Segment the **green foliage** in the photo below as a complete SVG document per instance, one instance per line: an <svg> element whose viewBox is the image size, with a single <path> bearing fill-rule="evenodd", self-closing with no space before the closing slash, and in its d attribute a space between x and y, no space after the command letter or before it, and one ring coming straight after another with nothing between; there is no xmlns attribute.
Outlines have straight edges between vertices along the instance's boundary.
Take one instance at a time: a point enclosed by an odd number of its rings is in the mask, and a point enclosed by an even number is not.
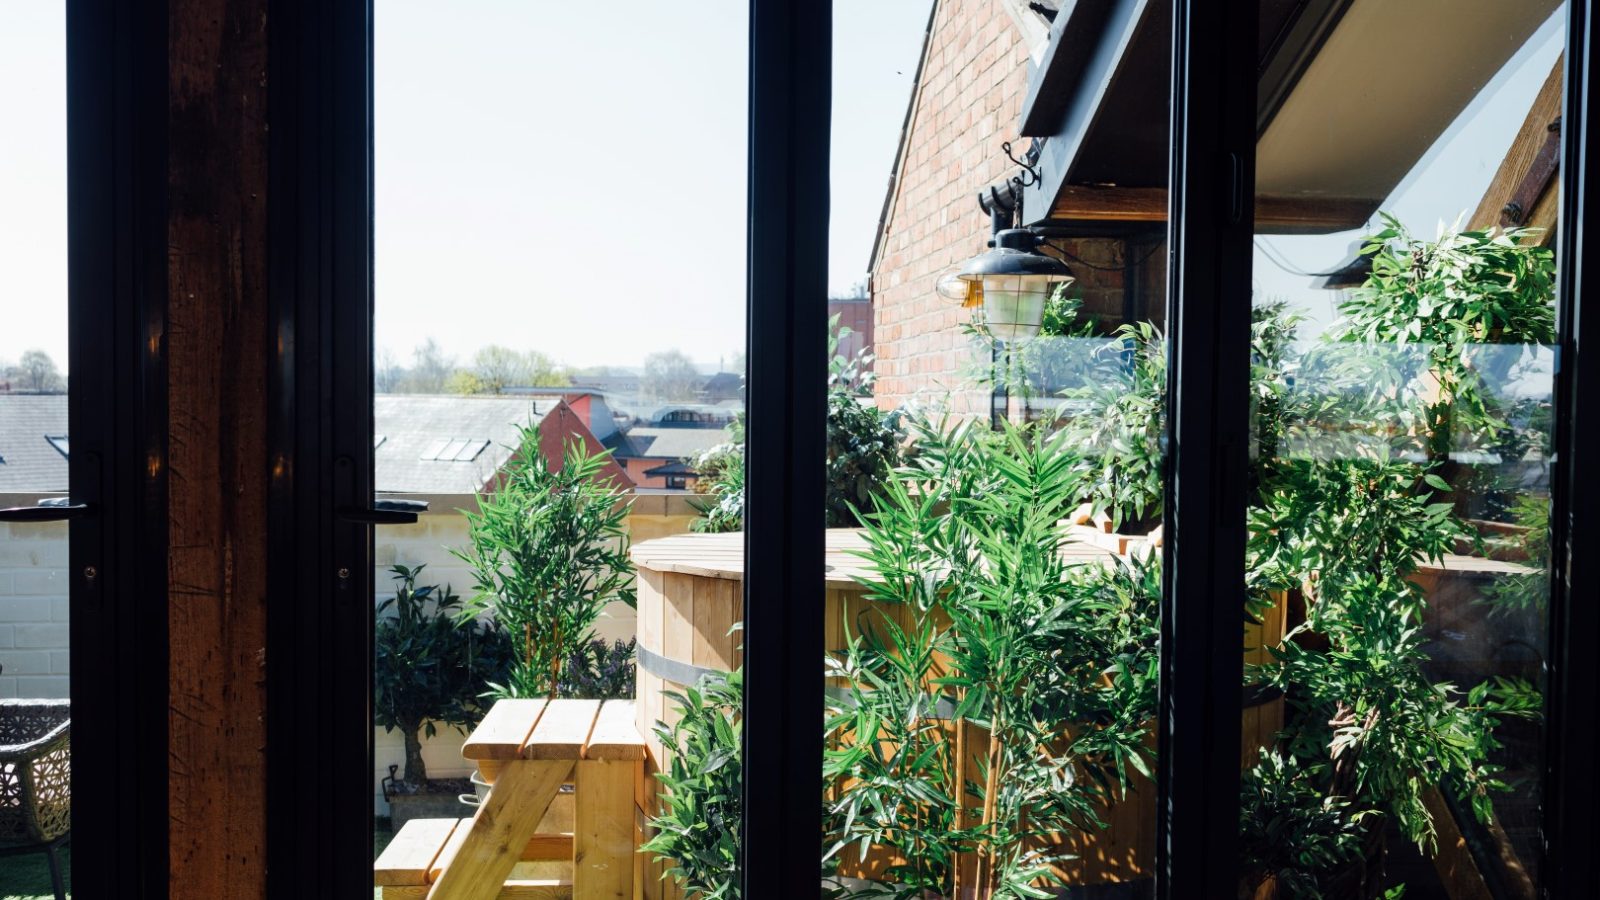
<svg viewBox="0 0 1600 900"><path fill-rule="evenodd" d="M825 776L843 786L829 807L830 857L881 845L907 860L890 871L882 896L913 897L930 890L951 893L957 854L976 850L980 863L980 897L1039 897L1059 854L1028 842L1043 834L1098 827L1105 802L1125 791L1133 770L1148 774L1144 736L1156 703L1155 604L1159 589L1158 567L1145 561L1067 571L1056 522L1076 505L1083 471L1062 437L1008 428L997 436L965 426L945 434L923 430L919 458L887 486L865 523L866 561L878 576L864 584L869 599L906 610L904 618L875 615L845 624L849 649L829 660L829 673L846 686L830 704ZM970 730L945 720L979 726L989 733L977 746L959 749L955 734ZM966 760L976 760L980 781L966 779Z"/></svg>
<svg viewBox="0 0 1600 900"><path fill-rule="evenodd" d="M745 449L741 434L736 440L717 445L704 451L692 459L691 463L698 475L696 488L714 498L710 504L696 504L703 516L690 524L694 532L715 533L734 532L742 529L744 505Z"/></svg>
<svg viewBox="0 0 1600 900"><path fill-rule="evenodd" d="M1147 531L1161 518L1164 475L1163 450L1167 384L1166 339L1151 323L1134 323L1117 329L1114 342L1102 347L1093 360L1091 376L1084 386L1063 392L1077 406L1064 427L1077 446L1085 448L1091 475L1086 496L1097 513L1107 513L1118 531L1127 523Z"/></svg>
<svg viewBox="0 0 1600 900"><path fill-rule="evenodd" d="M438 725L452 726L465 733L483 711L478 695L486 678L504 670L509 643L503 631L472 618L457 624L455 617L461 610L460 598L447 586L416 586L424 565L413 568L397 565L391 569L397 584L394 596L378 604L374 640L374 722L389 731L401 730L406 744L405 782L419 786L428 779L421 753L420 736L434 737Z"/></svg>
<svg viewBox="0 0 1600 900"><path fill-rule="evenodd" d="M467 549L454 551L474 572L476 593L462 615L473 616L487 610L520 644L521 652L504 683L490 685L497 696L528 697L555 695L566 659L593 638L593 626L606 604L618 599L632 602L632 565L628 555L626 518L629 506L621 489L603 476L608 453L589 454L580 441L565 446L559 468L552 468L540 452L537 428L524 428L519 447L503 471L499 487L480 496L477 512L464 511L471 536Z"/></svg>
<svg viewBox="0 0 1600 900"><path fill-rule="evenodd" d="M673 748L668 771L657 776L662 788L662 813L650 822L657 833L639 850L673 861L668 873L692 897L701 900L736 900L742 896L739 878L743 796L741 751L742 671L706 677L697 686L665 694L679 709L681 718L672 726L658 725L655 730L665 746Z"/></svg>
<svg viewBox="0 0 1600 900"><path fill-rule="evenodd" d="M831 389L828 396L825 514L827 527L854 527L859 525L858 510L870 509L873 499L890 479L902 456L901 450L906 434L899 411L884 412L859 400L847 390Z"/></svg>
<svg viewBox="0 0 1600 900"><path fill-rule="evenodd" d="M584 699L632 699L635 691L635 639L617 640L608 645L603 639L596 639L576 647L568 657L564 667L558 693L562 697Z"/></svg>
<svg viewBox="0 0 1600 900"><path fill-rule="evenodd" d="M1301 900L1338 900L1338 896L1325 893L1332 882L1344 869L1363 858L1366 833L1362 814L1355 812L1346 799L1326 795L1315 772L1299 768L1293 760L1268 750L1257 765L1243 773L1239 816L1241 867L1248 874L1240 896L1253 896L1257 887L1270 876L1275 879L1279 896Z"/></svg>
<svg viewBox="0 0 1600 900"><path fill-rule="evenodd" d="M1302 793L1312 789L1329 802L1298 824L1312 829L1300 849L1320 847L1317 825L1335 807L1352 823L1384 817L1421 846L1430 845L1435 831L1422 794L1433 784L1454 792L1486 821L1492 792L1506 788L1489 756L1499 746L1493 731L1504 717L1530 715L1539 708L1537 695L1526 683L1500 679L1463 688L1431 680L1422 626L1428 599L1411 577L1423 561L1435 563L1475 536L1458 517L1443 463L1452 436L1501 427L1479 386L1468 344L1546 339L1554 320L1532 307L1548 303L1548 260L1508 235L1445 234L1433 244L1417 242L1389 217L1367 246L1375 271L1367 286L1340 307L1345 317L1334 331L1342 346L1316 348L1292 362L1284 349L1293 341L1293 323L1272 307L1258 312L1252 398L1258 409L1257 455L1248 527L1247 610L1259 612L1277 591L1300 591L1307 618L1252 676L1284 689L1291 709L1280 744L1287 754L1282 771L1256 773L1259 790L1284 792L1260 801L1304 806ZM1312 897L1327 859L1273 858L1264 849L1252 864L1301 886ZM1428 346L1413 355L1404 345L1421 341Z"/></svg>
<svg viewBox="0 0 1600 900"><path fill-rule="evenodd" d="M1401 345L1418 341L1427 347L1430 374L1437 383L1437 394L1425 407L1429 455L1445 459L1454 444L1505 425L1490 395L1481 388L1482 373L1473 361L1474 344L1549 344L1555 340L1554 259L1550 249L1521 242L1532 233L1527 228L1460 232L1442 228L1435 241L1418 240L1394 217L1381 213L1384 228L1368 238L1361 251L1372 259L1372 271L1365 284L1339 305L1342 318L1339 334L1342 340Z"/></svg>
<svg viewBox="0 0 1600 900"><path fill-rule="evenodd" d="M870 395L872 355L863 353L849 359L838 353L839 342L851 332L839 326L837 314L830 321L830 366L828 400L825 510L827 527L853 527L859 524L858 510L867 509L876 494L902 460L902 445L907 434L899 411L884 412L860 400ZM691 461L699 475L698 486L714 498L712 503L700 507L703 516L690 526L697 532L720 533L742 530L744 505L745 450L741 425L731 442L711 448Z"/></svg>

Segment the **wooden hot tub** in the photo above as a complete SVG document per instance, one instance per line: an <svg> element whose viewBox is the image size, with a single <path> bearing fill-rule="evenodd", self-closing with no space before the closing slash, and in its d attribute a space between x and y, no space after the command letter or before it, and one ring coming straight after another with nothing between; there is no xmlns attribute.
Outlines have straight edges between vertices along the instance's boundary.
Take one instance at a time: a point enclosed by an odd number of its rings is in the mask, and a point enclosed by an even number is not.
<svg viewBox="0 0 1600 900"><path fill-rule="evenodd" d="M674 723L677 714L663 691L680 691L708 672L732 670L742 664L742 631L729 631L742 617L743 533L678 535L639 543L631 549L637 572L638 619L636 716L640 732L647 737L647 772L660 771L666 767L665 749L653 731L657 722ZM1077 857L1063 874L1079 885L1147 878L1154 859L1155 785L1146 784L1107 812L1108 829L1090 834L1061 835ZM862 583L876 576L854 552L865 548L865 541L857 530L830 529L825 543L826 589L818 613L825 616L827 651L841 650L847 645L844 624L872 605L888 616L903 621L903 610L866 600ZM1255 747L1282 726L1281 699L1244 711L1241 724L1247 750L1245 764L1253 763ZM1115 552L1090 542L1086 539L1065 544L1062 551L1070 560L1085 563L1110 561ZM1247 660L1265 655L1259 627L1247 639ZM1280 607L1264 630L1268 641L1281 640L1283 623ZM644 882L659 892L647 897L676 897L674 890L656 879L660 866ZM654 812L654 790L645 789L647 812ZM969 746L981 746L980 739L969 734ZM823 660L817 660L818 678L823 677Z"/></svg>

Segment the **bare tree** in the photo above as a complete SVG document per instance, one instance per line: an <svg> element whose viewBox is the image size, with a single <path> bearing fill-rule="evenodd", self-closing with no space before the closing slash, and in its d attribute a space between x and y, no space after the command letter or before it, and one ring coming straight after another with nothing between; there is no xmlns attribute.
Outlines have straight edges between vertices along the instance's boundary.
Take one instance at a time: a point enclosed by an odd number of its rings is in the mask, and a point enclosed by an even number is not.
<svg viewBox="0 0 1600 900"><path fill-rule="evenodd" d="M655 400L693 400L703 379L690 359L681 351L674 349L651 354L645 358L640 390L647 396Z"/></svg>
<svg viewBox="0 0 1600 900"><path fill-rule="evenodd" d="M394 393L399 389L406 372L398 363L392 351L385 348L379 351L374 371L374 390L379 393Z"/></svg>
<svg viewBox="0 0 1600 900"><path fill-rule="evenodd" d="M57 393L65 391L65 379L61 376L53 359L42 350L35 349L24 352L16 368L17 374L17 387L21 390L40 393Z"/></svg>
<svg viewBox="0 0 1600 900"><path fill-rule="evenodd" d="M424 343L417 346L413 352L413 365L404 382L406 391L414 393L441 393L445 391L445 383L455 368L453 359L446 356L433 338L428 338Z"/></svg>

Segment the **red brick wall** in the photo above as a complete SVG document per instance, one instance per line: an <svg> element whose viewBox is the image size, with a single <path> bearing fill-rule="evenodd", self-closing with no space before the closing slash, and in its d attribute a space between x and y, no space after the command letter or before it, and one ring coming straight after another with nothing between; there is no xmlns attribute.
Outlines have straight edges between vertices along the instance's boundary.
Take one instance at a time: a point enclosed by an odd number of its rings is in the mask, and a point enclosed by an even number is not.
<svg viewBox="0 0 1600 900"><path fill-rule="evenodd" d="M977 206L978 191L1017 171L1001 149L1004 141L1026 147L1017 130L1028 77L1028 51L1009 15L996 0L939 0L900 166L870 284L875 319L876 395L880 407L893 408L913 401L944 405L957 414L989 414L990 390L974 380L990 366L990 348L963 333L970 313L935 292L937 278L964 260L983 251L990 236L990 219ZM1096 317L1107 330L1122 322L1126 286L1123 267L1126 253L1137 263L1134 318L1162 320L1165 257L1146 240L1129 245L1117 238L1087 237L1056 240L1068 252L1086 314Z"/></svg>
<svg viewBox="0 0 1600 900"><path fill-rule="evenodd" d="M828 303L830 318L837 316L840 329L848 329L850 333L841 340L836 353L853 360L860 351L873 352L875 324L873 307L869 299L846 299L832 298Z"/></svg>
<svg viewBox="0 0 1600 900"><path fill-rule="evenodd" d="M636 487L647 488L667 488L666 477L646 475L647 471L673 462L673 460L657 458L644 458L630 457L618 461ZM685 490L694 491L698 480L692 476L687 479Z"/></svg>
<svg viewBox="0 0 1600 900"><path fill-rule="evenodd" d="M895 188L870 284L876 320L875 338L878 404L887 408L913 401L947 402L955 413L987 412L989 392L972 384L972 367L986 363L989 353L961 332L969 313L935 293L936 278L956 264L984 250L991 224L975 203L978 192L1015 169L1002 152L1001 142L1018 139L1017 128L1027 84L1028 51L1008 14L996 0L939 0Z"/></svg>

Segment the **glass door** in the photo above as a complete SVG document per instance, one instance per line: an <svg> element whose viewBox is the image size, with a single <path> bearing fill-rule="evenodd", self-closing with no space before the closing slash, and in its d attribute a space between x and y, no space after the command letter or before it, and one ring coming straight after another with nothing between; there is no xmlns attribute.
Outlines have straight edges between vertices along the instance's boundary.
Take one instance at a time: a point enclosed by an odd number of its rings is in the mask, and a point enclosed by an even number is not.
<svg viewBox="0 0 1600 900"><path fill-rule="evenodd" d="M640 1L619 5L481 4L441 19L434 3L380 0L373 4L373 282L370 452L373 508L409 514L377 522L363 612L371 631L371 762L362 784L377 883L401 887L409 851L430 841L455 855L428 878L439 893L479 890L486 881L573 890L580 896L674 897L738 875L739 769L737 760L710 776L719 792L692 805L656 779L706 766L707 754L739 753L741 700L746 440L746 174L748 9L737 0L674 8ZM523 794L529 777L554 777L550 792ZM720 823L709 834L695 818Z"/></svg>
<svg viewBox="0 0 1600 900"><path fill-rule="evenodd" d="M1276 697L1256 715L1240 796L1241 880L1257 891L1316 891L1344 897L1405 889L1407 895L1534 897L1544 880L1540 815L1550 658L1550 514L1555 486L1554 412L1559 258L1561 126L1567 11L1552 0L1506 7L1489 4L1425 29L1406 22L1423 9L1353 4L1324 28L1314 49L1289 21L1260 50L1276 80L1262 85L1255 173L1246 619L1271 633L1247 662L1245 682Z"/></svg>
<svg viewBox="0 0 1600 900"><path fill-rule="evenodd" d="M166 890L166 668L164 420L161 411L165 258L158 192L165 189L161 132L148 126L165 103L164 36L151 21L98 2L47 2L7 6L0 29L0 115L8 124L0 144L0 319L0 761L0 895L27 897L161 895Z"/></svg>
<svg viewBox="0 0 1600 900"><path fill-rule="evenodd" d="M69 410L68 296L66 70L65 3L38 3L9 10L0 37L0 115L10 124L0 147L0 195L8 198L0 217L0 271L7 273L0 297L6 325L0 329L0 508L0 624L0 741L7 759L0 769L0 844L33 852L0 856L0 895L47 896L70 888L72 783L70 537L62 505L69 503Z"/></svg>

